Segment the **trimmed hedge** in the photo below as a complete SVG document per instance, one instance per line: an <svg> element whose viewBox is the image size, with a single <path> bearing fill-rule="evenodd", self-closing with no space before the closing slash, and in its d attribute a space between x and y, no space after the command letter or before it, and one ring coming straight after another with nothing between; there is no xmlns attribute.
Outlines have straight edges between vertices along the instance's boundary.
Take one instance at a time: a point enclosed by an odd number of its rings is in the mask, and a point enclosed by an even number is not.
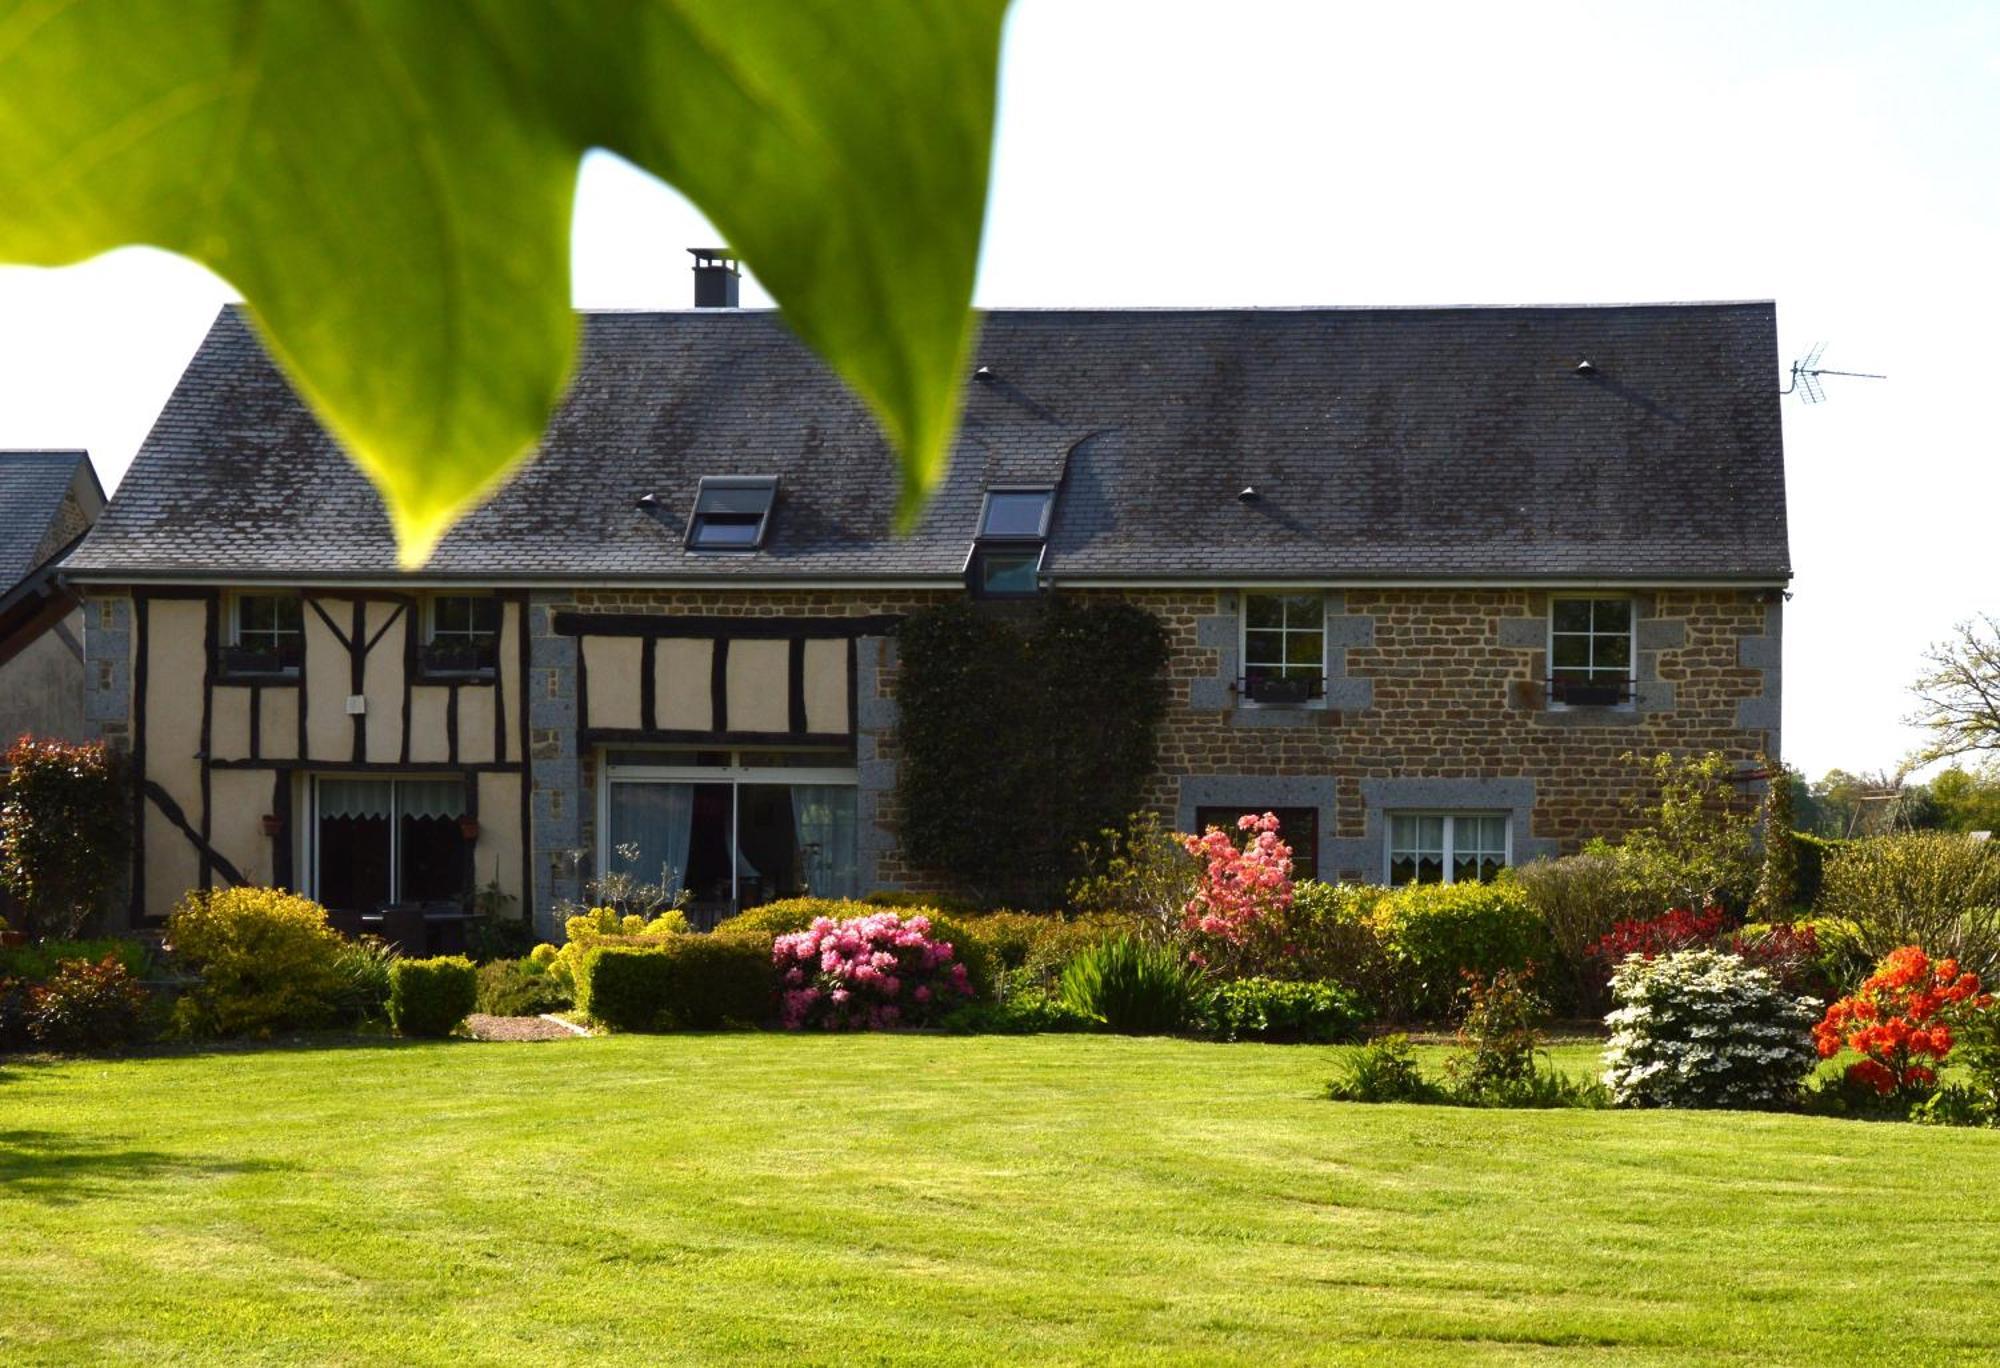
<svg viewBox="0 0 2000 1368"><path fill-rule="evenodd" d="M472 962L462 955L419 960L399 959L390 967L388 1011L391 1022L398 1032L406 1036L447 1037L475 1009L477 994L477 974Z"/></svg>
<svg viewBox="0 0 2000 1368"><path fill-rule="evenodd" d="M611 1029L629 1031L729 1029L756 1026L773 1016L776 978L769 937L718 930L709 934L668 937L656 946L598 945L585 955L576 974L577 1009Z"/></svg>

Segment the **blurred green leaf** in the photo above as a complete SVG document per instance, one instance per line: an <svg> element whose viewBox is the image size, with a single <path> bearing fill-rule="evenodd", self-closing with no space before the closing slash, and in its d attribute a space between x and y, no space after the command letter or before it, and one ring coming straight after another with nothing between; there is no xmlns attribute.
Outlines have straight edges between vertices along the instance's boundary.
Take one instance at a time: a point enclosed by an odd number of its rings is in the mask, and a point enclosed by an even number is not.
<svg viewBox="0 0 2000 1368"><path fill-rule="evenodd" d="M150 243L201 260L242 292L274 356L385 496L407 565L419 565L456 518L497 485L540 437L572 366L578 328L569 303L569 226L580 154L606 147L675 185L706 213L767 286L793 326L871 405L901 455L907 520L941 471L951 439L971 326L969 302L984 211L1003 0L0 0L0 258L58 266L128 243Z"/></svg>

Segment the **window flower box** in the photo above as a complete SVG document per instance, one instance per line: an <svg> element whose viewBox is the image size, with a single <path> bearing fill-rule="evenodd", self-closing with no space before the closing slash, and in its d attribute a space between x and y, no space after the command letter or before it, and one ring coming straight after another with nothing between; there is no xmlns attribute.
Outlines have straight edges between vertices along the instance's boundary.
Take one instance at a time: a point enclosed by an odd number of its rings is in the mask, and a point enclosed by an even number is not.
<svg viewBox="0 0 2000 1368"><path fill-rule="evenodd" d="M1547 682L1551 701L1567 706L1588 707L1605 707L1616 706L1634 697L1634 687L1630 680L1574 680L1552 679Z"/></svg>

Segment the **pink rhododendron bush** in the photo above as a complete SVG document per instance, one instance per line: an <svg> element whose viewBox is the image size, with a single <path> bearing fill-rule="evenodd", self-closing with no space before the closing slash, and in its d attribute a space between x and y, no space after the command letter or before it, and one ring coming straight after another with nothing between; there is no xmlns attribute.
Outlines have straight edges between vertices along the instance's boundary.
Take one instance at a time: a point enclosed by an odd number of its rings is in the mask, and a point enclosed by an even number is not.
<svg viewBox="0 0 2000 1368"><path fill-rule="evenodd" d="M905 919L890 910L845 920L816 919L807 930L775 938L773 959L781 978L781 1018L785 1028L876 1029L924 1024L971 998L974 991L967 966L959 960L952 942L933 938L930 919L920 915Z"/></svg>
<svg viewBox="0 0 2000 1368"><path fill-rule="evenodd" d="M1251 972L1268 961L1277 947L1271 943L1274 937L1282 937L1284 916L1293 902L1292 849L1279 835L1279 819L1268 811L1260 816L1245 813L1236 823L1246 839L1240 847L1225 830L1212 826L1201 836L1180 836L1186 851L1202 864L1199 884L1183 913L1183 930L1191 942L1189 958L1194 964L1225 972Z"/></svg>

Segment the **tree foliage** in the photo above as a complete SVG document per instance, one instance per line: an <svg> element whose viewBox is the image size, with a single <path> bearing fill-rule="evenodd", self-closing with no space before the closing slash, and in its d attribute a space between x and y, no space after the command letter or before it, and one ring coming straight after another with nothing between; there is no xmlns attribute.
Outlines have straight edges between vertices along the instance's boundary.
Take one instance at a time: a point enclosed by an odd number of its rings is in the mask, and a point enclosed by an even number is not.
<svg viewBox="0 0 2000 1368"><path fill-rule="evenodd" d="M1920 703L1910 722L1927 730L1931 738L1919 754L1920 763L1981 752L2000 754L2000 619L1984 614L1978 620L1959 623L1954 638L1934 645L1925 654L1925 668L1911 688Z"/></svg>
<svg viewBox="0 0 2000 1368"><path fill-rule="evenodd" d="M796 330L871 404L902 457L907 519L942 468L951 438L970 331L969 304L986 196L1003 0L454 0L268 4L258 0L0 5L0 259L62 265L129 243L154 244L201 261L241 291L273 356L385 497L407 564L420 564L454 519L500 483L539 438L572 368L578 328L569 301L569 230L579 159L591 147L614 151L684 191L755 270Z"/></svg>
<svg viewBox="0 0 2000 1368"><path fill-rule="evenodd" d="M1159 621L1141 607L1116 601L1091 606L1057 597L1021 616L963 600L913 615L901 628L897 693L903 754L899 772L903 845L914 862L958 878L984 901L1051 908L1082 869L1081 845L1139 808L1155 762L1155 738L1165 703L1166 642Z"/></svg>

